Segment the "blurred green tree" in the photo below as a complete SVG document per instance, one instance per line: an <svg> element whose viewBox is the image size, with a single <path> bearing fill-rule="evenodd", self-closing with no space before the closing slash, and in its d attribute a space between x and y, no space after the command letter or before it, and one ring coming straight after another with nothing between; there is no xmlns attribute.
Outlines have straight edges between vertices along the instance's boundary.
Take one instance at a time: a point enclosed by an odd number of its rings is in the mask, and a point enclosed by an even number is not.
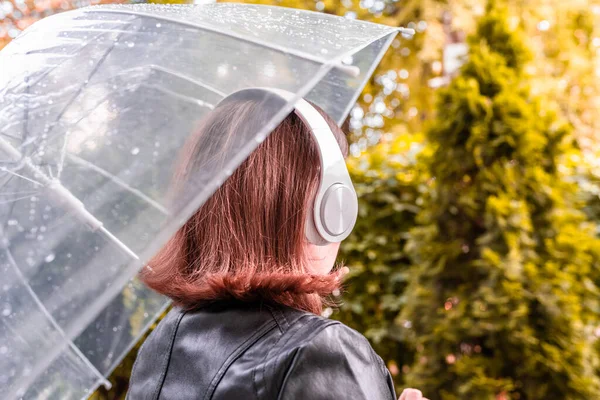
<svg viewBox="0 0 600 400"><path fill-rule="evenodd" d="M411 261L404 249L410 229L415 226L415 218L430 189L430 183L424 163L417 161L427 156L422 135L399 134L390 142L383 142L371 148L360 158L349 159L349 167L355 187L359 196L359 218L351 237L342 244L342 257L349 262L350 272L347 279L340 309L334 313L334 317L353 327L367 336L378 353L385 359L397 385L403 384L401 369L412 362L412 350L400 337L400 326L396 319L405 302L404 295Z"/></svg>
<svg viewBox="0 0 600 400"><path fill-rule="evenodd" d="M530 93L529 76L523 71L529 56L520 31L510 28L506 11L492 1L469 40L470 54L458 77L439 95L438 114L426 135L435 148L429 162L429 172L435 180L435 190L417 218L421 226L413 230L407 248L414 258L400 322L405 328L403 334L416 348L413 364L406 378L408 384L422 389L431 400L480 399L593 399L600 393L597 353L594 349L598 323L598 268L600 264L600 245L577 200L577 187L565 177L562 160L576 152L570 130L548 103Z"/></svg>

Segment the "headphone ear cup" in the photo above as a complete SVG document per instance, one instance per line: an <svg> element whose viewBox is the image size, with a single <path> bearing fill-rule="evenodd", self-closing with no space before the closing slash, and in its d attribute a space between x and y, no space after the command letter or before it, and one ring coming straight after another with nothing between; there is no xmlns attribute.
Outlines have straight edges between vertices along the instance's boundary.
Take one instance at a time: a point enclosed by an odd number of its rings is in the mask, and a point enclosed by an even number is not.
<svg viewBox="0 0 600 400"><path fill-rule="evenodd" d="M340 241L347 237L354 226L357 218L358 209L357 198L353 188L341 183L335 183L326 190L321 201L320 213L321 225L328 235L334 237L336 241Z"/></svg>
<svg viewBox="0 0 600 400"><path fill-rule="evenodd" d="M339 242L346 238L351 232L356 222L358 211L358 203L356 194L352 187L336 182L315 198L313 206L308 213L306 223L306 236L310 243L318 245L325 245L335 242ZM315 214L318 215L320 227L317 227L314 218ZM318 213L315 213L316 204L320 205Z"/></svg>

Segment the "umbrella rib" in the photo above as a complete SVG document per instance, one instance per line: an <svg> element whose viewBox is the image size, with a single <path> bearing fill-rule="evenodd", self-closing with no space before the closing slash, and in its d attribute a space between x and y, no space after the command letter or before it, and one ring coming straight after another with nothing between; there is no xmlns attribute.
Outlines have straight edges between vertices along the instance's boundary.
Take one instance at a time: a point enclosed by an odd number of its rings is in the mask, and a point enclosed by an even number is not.
<svg viewBox="0 0 600 400"><path fill-rule="evenodd" d="M126 245L122 242L104 227L102 222L100 221L87 210L82 202L77 199L71 192L62 185L58 179L51 179L44 174L39 168L32 164L29 159L25 159L25 166L37 177L45 183L47 187L54 191L57 196L65 202L68 209L72 211L87 225L93 230L99 229L104 235L127 254L134 259L138 259L138 256ZM0 136L0 148L11 155L16 159L23 158L19 151L14 148ZM36 183L36 182L6 169L2 168L1 170L7 171L29 181ZM11 206L14 206L14 201Z"/></svg>
<svg viewBox="0 0 600 400"><path fill-rule="evenodd" d="M18 266L7 245L4 245L3 248L7 256L9 263L12 267L20 280L33 300L50 324L62 338L64 341L61 345L67 345L81 360L104 385L109 388L112 387L110 383L85 356L72 340L67 337L65 333L43 304L37 295L28 283L22 272ZM62 346L55 346L46 353L45 362L45 366L39 367L32 371L27 380L27 387L40 374L45 370L46 366L50 364L60 353ZM8 398L17 397L15 393L9 394ZM0 236L5 237L2 229L0 227Z"/></svg>
<svg viewBox="0 0 600 400"><path fill-rule="evenodd" d="M27 195L21 197L10 199L11 200L0 201L0 205L8 204L22 200L28 199L32 197L31 193ZM35 193L34 191L33 193Z"/></svg>
<svg viewBox="0 0 600 400"><path fill-rule="evenodd" d="M34 180L17 173L13 171L11 171L7 168L5 167L1 167L0 170L14 176L18 177L22 179L30 182L37 185L43 185L39 182Z"/></svg>
<svg viewBox="0 0 600 400"><path fill-rule="evenodd" d="M216 88L196 79L194 79L177 71L167 68L159 66L155 64L151 64L148 66L152 69L172 75L187 81L193 83L221 96L225 97L227 94L217 89Z"/></svg>
<svg viewBox="0 0 600 400"><path fill-rule="evenodd" d="M68 157L74 161L74 162L91 169L103 176L108 178L119 186L123 188L137 197L143 200L158 210L165 215L169 215L168 210L163 206L154 200L137 189L132 187L117 177L111 174L107 171L100 167L88 161L77 156L72 154L68 154Z"/></svg>
<svg viewBox="0 0 600 400"><path fill-rule="evenodd" d="M61 66L65 62L71 59L70 55L65 56L63 61L55 65L51 68L40 75L38 79L34 80L30 85L36 85L57 68ZM81 44L80 49L85 47L91 43L96 43L98 38L105 34L106 34L106 30L103 30L102 33L93 37L82 45ZM20 40L29 33L34 31L27 30L20 36Z"/></svg>
<svg viewBox="0 0 600 400"><path fill-rule="evenodd" d="M83 91L88 84L91 79L115 47L118 40L113 42L109 48L102 56L98 61L88 76L87 80L84 83L76 92L74 96L67 103L63 109L59 114L56 119L54 124L50 127L47 133L49 135L61 119L64 114L70 106L77 98ZM61 175L63 169L66 150L67 145L69 136L67 131L65 134L65 138L61 152L60 157L60 162L58 165L57 175L57 179L59 179ZM120 36L123 34L121 32Z"/></svg>

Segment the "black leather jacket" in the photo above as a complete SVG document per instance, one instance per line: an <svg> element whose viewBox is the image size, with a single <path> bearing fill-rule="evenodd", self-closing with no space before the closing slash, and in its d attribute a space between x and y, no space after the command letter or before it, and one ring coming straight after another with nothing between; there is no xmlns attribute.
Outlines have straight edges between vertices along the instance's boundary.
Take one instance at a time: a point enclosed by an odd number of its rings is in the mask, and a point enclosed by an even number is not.
<svg viewBox="0 0 600 400"><path fill-rule="evenodd" d="M177 400L240 399L244 400L309 399L349 399L396 400L391 376L381 359L362 335L341 323L312 314L283 307L234 303L222 303L190 312L176 308L171 311L152 333L143 345L133 368L128 396L128 400L149 400L160 399Z"/></svg>

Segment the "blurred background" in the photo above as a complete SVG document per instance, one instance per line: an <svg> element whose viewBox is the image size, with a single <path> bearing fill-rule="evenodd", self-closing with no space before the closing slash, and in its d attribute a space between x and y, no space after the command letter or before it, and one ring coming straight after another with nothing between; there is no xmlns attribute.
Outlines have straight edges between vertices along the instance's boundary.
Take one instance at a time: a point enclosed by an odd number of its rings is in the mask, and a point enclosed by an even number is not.
<svg viewBox="0 0 600 400"><path fill-rule="evenodd" d="M339 294L340 309L325 309L326 316L339 319L367 336L392 373L397 388L416 387L432 400L477 399L489 400L528 399L600 399L600 121L596 121L600 102L600 0L268 0L248 2L306 9L414 29L416 33L411 40L395 40L352 112L348 124L352 143L349 164L360 199L360 218L354 233L342 246L342 258L351 270L344 293ZM0 48L37 20L49 15L110 0L0 0ZM136 348L111 375L112 389L96 391L93 399L124 399Z"/></svg>

